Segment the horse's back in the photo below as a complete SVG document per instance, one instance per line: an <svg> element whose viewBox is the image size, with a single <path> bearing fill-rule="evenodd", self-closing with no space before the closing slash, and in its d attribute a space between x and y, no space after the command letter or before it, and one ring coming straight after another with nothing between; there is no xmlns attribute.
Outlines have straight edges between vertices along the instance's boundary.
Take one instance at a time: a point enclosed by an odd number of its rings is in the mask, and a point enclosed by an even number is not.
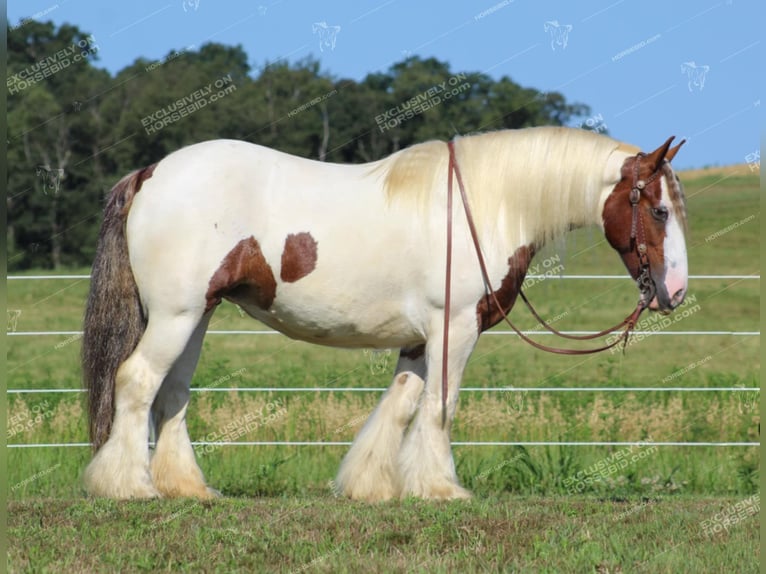
<svg viewBox="0 0 766 574"><path fill-rule="evenodd" d="M186 209L198 208L203 209L212 203L260 200L281 203L305 201L307 194L325 192L323 182L336 177L335 184L345 181L351 185L363 179L371 169L366 165L342 165L321 162L295 156L253 143L236 140L212 140L188 146L172 153L158 163L153 178L156 189L152 191L153 197L159 198L173 206L182 206ZM334 185L334 193L340 193L344 190ZM161 187L156 184L161 182L168 184Z"/></svg>
<svg viewBox="0 0 766 574"><path fill-rule="evenodd" d="M308 160L246 142L217 140L183 148L159 162L135 197L128 220L129 252L136 280L146 304L174 305L180 313L191 307L210 306L222 297L235 301L257 318L297 338L347 346L374 345L377 338L393 341L392 346L418 340L420 330L407 308L423 280L415 255L423 249L422 230L399 207L389 205L382 188L382 177L373 165L337 165ZM230 282L248 282L231 274L253 265L254 257L259 261L259 281L268 283L268 293L242 287L227 290ZM409 262L402 255L414 256Z"/></svg>
<svg viewBox="0 0 766 574"><path fill-rule="evenodd" d="M357 166L341 166L327 165L297 157L251 143L232 140L215 140L189 146L171 154L157 164L150 178L144 182L132 205L128 220L128 232L132 257L142 249L160 245L179 254L190 249L195 251L194 260L216 264L241 240L254 235L262 243L280 235L282 240L297 227L304 227L321 219L323 210L339 210L354 193L367 195L367 203L374 202L372 187L361 184L363 171Z"/></svg>

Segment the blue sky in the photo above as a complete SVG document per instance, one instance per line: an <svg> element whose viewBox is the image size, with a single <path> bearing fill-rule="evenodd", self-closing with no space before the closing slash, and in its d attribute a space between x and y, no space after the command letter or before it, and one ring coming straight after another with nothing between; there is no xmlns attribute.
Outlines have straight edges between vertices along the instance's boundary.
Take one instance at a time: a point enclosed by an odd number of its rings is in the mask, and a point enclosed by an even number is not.
<svg viewBox="0 0 766 574"><path fill-rule="evenodd" d="M212 41L244 47L254 70L282 58L292 61L311 55L321 62L323 70L338 78L362 79L368 72L383 71L409 54L448 61L452 71L484 71L496 79L505 75L524 86L563 92L567 100L587 103L594 115L586 121L606 127L613 137L651 150L672 134L689 140L674 162L678 169L745 162L759 151L760 99L758 80L762 68L759 22L763 21L762 3L756 0L634 1L630 0L578 1L488 0L468 2L385 0L357 1L261 0L246 1L204 0L133 0L126 2L78 0L9 0L7 9L10 26L27 17L75 24L95 36L100 51L97 64L113 73L140 57L158 61L172 51ZM328 36L324 45L312 25L323 21L335 31L333 47Z"/></svg>

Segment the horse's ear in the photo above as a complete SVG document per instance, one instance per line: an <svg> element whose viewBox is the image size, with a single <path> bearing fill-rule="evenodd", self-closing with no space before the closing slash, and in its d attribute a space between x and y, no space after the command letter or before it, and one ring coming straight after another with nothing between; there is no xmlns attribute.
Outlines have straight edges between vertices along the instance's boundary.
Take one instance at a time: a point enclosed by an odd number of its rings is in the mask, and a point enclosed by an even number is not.
<svg viewBox="0 0 766 574"><path fill-rule="evenodd" d="M681 147L686 141L684 138L680 143L670 149L669 150L665 156L665 159L669 162L671 162Z"/></svg>
<svg viewBox="0 0 766 574"><path fill-rule="evenodd" d="M652 172L656 171L660 167L668 152L671 143L675 136L671 136L667 141L651 153L647 155L647 162L650 164Z"/></svg>

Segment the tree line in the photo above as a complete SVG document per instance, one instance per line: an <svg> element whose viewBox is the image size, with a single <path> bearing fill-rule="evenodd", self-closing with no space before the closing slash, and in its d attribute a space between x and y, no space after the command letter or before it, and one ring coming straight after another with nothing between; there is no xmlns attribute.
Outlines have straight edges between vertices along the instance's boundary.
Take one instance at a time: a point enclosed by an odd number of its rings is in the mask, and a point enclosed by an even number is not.
<svg viewBox="0 0 766 574"><path fill-rule="evenodd" d="M99 40L73 25L29 21L8 30L7 126L8 134L7 240L9 269L56 268L89 265L93 258L104 198L115 182L127 172L153 163L180 147L208 139L229 138L245 140L321 161L352 163L374 161L400 149L425 140L494 129L568 124L591 113L587 105L567 102L562 94L523 87L505 76L497 80L478 72L451 70L448 63L432 58L407 57L384 72L370 72L361 81L333 76L310 57L293 63L281 61L253 67L242 47L214 43L180 48L158 61L140 58L114 75L98 67Z"/></svg>

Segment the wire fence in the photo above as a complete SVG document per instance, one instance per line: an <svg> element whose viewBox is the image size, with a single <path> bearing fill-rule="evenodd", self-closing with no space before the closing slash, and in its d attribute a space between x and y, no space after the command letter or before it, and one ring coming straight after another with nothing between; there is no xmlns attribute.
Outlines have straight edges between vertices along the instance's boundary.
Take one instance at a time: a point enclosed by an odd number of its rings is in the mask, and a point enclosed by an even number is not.
<svg viewBox="0 0 766 574"><path fill-rule="evenodd" d="M463 387L460 392L524 392L556 393L561 392L600 392L604 393L623 392L726 392L745 393L760 392L760 388L738 387L573 387L569 388L551 387ZM348 388L326 387L221 387L211 388L201 387L190 389L196 393L227 392L225 393L381 393L387 389L378 387ZM451 444L458 447L467 446L631 446L648 444L642 441L456 441ZM297 446L328 447L352 445L351 441L193 441L192 446ZM712 331L634 331L635 335L654 336L734 336L743 337L760 336L760 331L736 331L716 330ZM652 446L699 447L759 447L761 442L703 442L667 441L663 442L652 442ZM628 275L528 275L529 279L630 280ZM83 389L59 388L42 389L7 389L7 395L35 394L79 394L87 392ZM8 276L7 280L90 280L90 275L24 275L18 276ZM49 443L7 444L8 448L54 448L91 447L89 442ZM18 332L12 331L6 335L17 337L81 336L83 331L34 331ZM277 330L209 330L208 335L282 335ZM688 279L701 280L760 280L760 275L693 275ZM513 331L496 330L485 333L482 336L519 336ZM550 331L523 331L524 335L551 336ZM563 331L566 335L593 335L596 331Z"/></svg>
<svg viewBox="0 0 766 574"><path fill-rule="evenodd" d="M565 441L453 441L450 445L460 447L468 446L473 447L487 446L491 447L506 446L606 446L624 447L629 446L664 446L687 447L755 447L761 444L757 442L685 442L681 441L659 442L635 441L620 442L616 441L569 442ZM352 441L223 441L219 442L199 441L192 441L191 446L212 446L217 447L232 446L302 446L323 447L348 446L352 445ZM78 443L44 443L22 444L9 444L6 448L75 448L92 447L91 443L85 442ZM150 447L155 446L150 442Z"/></svg>
<svg viewBox="0 0 766 574"><path fill-rule="evenodd" d="M686 336L709 335L748 336L760 336L760 331L724 331L720 330L712 331L644 331L637 330L631 331L632 335L655 336ZM282 335L282 333L272 330L209 330L206 335ZM27 332L7 332L8 336L16 337L21 336L75 336L82 335L83 331L31 331ZM481 336L519 336L513 331L507 330L488 331ZM551 336L555 334L548 331L522 330L524 335ZM586 331L570 330L559 332L569 335L593 335L599 331ZM611 331L617 333L622 331Z"/></svg>
<svg viewBox="0 0 766 574"><path fill-rule="evenodd" d="M720 392L724 391L743 392L759 392L761 389L750 387L573 387L569 388L553 387L461 387L460 392L488 392L492 393L517 392L657 392ZM358 387L350 388L328 387L240 387L212 388L201 387L197 388L190 388L191 392L233 392L272 393L281 392L285 393L336 392L347 393L360 392L364 393L377 392L383 392L388 389L381 387ZM86 389L54 388L47 389L8 389L7 394L56 394L85 393Z"/></svg>
<svg viewBox="0 0 766 574"><path fill-rule="evenodd" d="M592 279L621 280L628 280L632 278L626 275L535 275L526 275L526 279L567 279L588 280ZM17 276L8 276L7 280L59 280L63 279L74 280L90 279L90 275L21 275ZM704 279L728 279L751 280L760 280L760 275L738 275L691 275L687 278L691 280Z"/></svg>

